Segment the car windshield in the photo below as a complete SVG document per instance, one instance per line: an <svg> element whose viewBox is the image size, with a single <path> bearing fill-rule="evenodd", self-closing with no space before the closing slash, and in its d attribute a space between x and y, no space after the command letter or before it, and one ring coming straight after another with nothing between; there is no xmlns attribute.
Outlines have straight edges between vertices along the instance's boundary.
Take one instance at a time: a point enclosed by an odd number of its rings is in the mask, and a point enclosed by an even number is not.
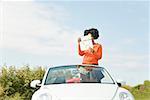
<svg viewBox="0 0 150 100"><path fill-rule="evenodd" d="M74 65L70 66L63 66L51 68L49 69L47 74L46 79L44 84L46 85L51 84L56 84L77 83L103 83L114 84L114 82L110 75L108 73L104 68L100 67L91 66L77 65Z"/></svg>

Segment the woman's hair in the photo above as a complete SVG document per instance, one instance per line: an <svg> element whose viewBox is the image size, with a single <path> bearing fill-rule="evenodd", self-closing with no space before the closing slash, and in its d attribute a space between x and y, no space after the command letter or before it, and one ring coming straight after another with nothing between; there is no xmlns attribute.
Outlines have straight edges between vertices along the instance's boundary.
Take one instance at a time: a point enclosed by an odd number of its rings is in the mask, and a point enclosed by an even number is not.
<svg viewBox="0 0 150 100"><path fill-rule="evenodd" d="M94 39L98 39L99 35L99 31L97 29L93 28L90 28L92 29L86 30L84 32L84 36L88 35L90 32L91 34Z"/></svg>

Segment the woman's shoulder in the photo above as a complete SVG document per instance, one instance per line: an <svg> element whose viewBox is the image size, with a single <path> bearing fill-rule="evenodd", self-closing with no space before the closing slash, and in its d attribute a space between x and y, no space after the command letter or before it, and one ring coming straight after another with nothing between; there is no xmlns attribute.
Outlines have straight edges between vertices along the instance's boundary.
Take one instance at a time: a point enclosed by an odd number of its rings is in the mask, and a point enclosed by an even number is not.
<svg viewBox="0 0 150 100"><path fill-rule="evenodd" d="M96 46L102 47L103 46L99 43L95 43Z"/></svg>
<svg viewBox="0 0 150 100"><path fill-rule="evenodd" d="M98 43L95 43L94 46L94 48L102 48L102 45Z"/></svg>

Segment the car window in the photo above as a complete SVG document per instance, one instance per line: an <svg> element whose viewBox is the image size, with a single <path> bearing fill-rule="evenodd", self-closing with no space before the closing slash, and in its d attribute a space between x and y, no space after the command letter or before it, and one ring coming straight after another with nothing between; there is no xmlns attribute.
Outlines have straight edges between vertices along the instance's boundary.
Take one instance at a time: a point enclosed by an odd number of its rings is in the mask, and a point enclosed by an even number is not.
<svg viewBox="0 0 150 100"><path fill-rule="evenodd" d="M45 82L46 86L48 84L64 84L69 83L67 84L72 83L114 83L112 79L109 75L105 70L106 69L99 67L87 66L79 65L81 66L77 66L73 65L75 66L64 66L52 68L50 68L47 74L47 76Z"/></svg>

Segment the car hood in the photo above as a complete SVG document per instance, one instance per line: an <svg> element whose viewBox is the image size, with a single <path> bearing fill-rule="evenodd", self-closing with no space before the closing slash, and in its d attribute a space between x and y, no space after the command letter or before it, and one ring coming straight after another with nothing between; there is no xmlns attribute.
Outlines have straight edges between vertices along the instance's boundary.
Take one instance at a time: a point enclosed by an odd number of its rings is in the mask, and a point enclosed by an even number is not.
<svg viewBox="0 0 150 100"><path fill-rule="evenodd" d="M42 91L43 89L45 92L45 88L49 93L47 94L50 94L52 98L57 98L59 100L111 100L114 96L117 90L118 86L114 84L108 84L92 83L79 83L81 84L75 83L77 84L60 84L46 85L42 86L40 90Z"/></svg>

